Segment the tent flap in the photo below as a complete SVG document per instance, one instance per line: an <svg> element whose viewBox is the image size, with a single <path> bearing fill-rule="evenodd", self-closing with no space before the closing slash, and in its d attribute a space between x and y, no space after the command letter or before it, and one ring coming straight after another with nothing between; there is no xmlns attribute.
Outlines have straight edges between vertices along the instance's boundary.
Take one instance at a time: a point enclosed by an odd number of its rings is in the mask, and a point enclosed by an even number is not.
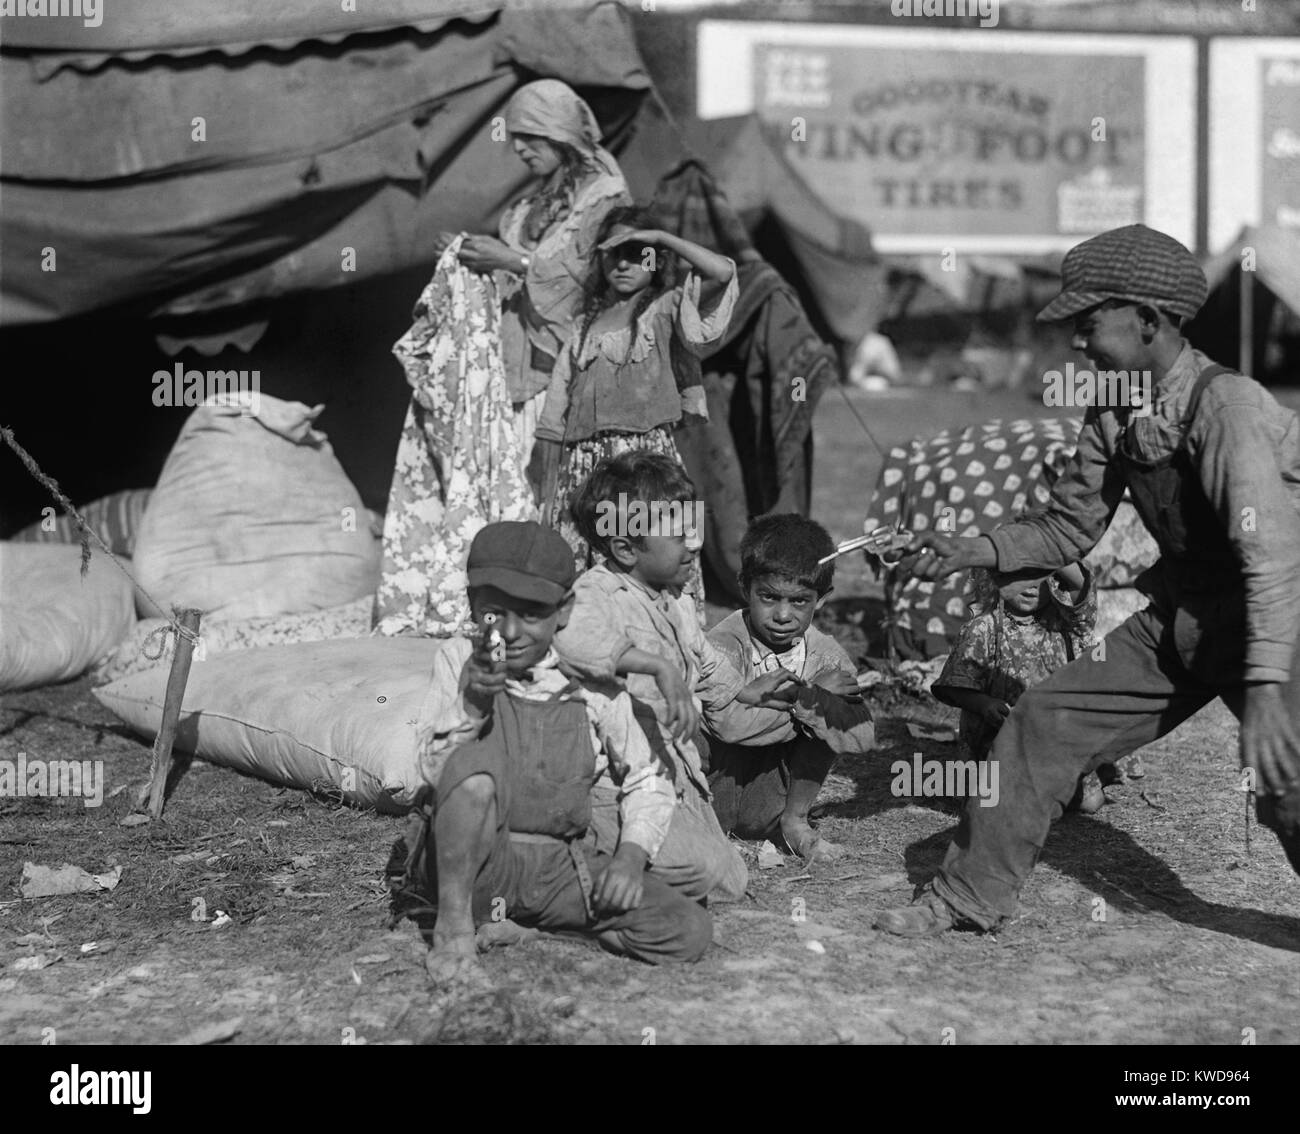
<svg viewBox="0 0 1300 1134"><path fill-rule="evenodd" d="M438 230L490 230L500 209L523 186L527 173L493 129L493 119L528 73L557 77L591 93L604 121L631 119L649 86L626 14L615 2L546 12L428 0L387 4L383 27L409 29L432 15L443 21L436 35L352 36L334 48L300 38L298 48L283 56L173 58L157 54L147 63L42 73L19 47L84 48L67 20L39 21L43 34L9 35L31 21L6 19L5 66L0 69L0 126L7 140L0 171L5 203L0 230L6 253L0 325L64 318L118 305L148 313L186 314L347 284L422 264ZM318 0L210 5L184 0L165 8L118 0L112 34L95 41L102 50L127 42L175 49L257 42L349 27L374 30L376 16L352 24ZM135 41L122 30L147 7L158 26Z"/></svg>
<svg viewBox="0 0 1300 1134"><path fill-rule="evenodd" d="M214 50L233 55L261 46L289 48L310 40L337 41L350 36L402 28L432 30L451 19L484 18L505 6L488 0L471 4L461 0L384 0L379 6L371 0L355 0L348 11L343 1L301 0L165 0L11 0L15 13L5 20L5 49L119 56L136 60L159 54L176 56ZM47 14L53 7L60 13L56 18Z"/></svg>

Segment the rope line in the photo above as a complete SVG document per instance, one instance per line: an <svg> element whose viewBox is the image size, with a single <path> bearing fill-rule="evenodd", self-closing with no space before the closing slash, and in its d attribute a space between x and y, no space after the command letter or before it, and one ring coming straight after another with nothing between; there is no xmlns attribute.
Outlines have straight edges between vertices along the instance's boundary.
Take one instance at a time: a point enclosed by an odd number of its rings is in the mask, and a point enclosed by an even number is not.
<svg viewBox="0 0 1300 1134"><path fill-rule="evenodd" d="M861 427L882 457L887 457L886 452L877 441L856 408L848 397L844 384L840 383L837 386L846 404Z"/></svg>
<svg viewBox="0 0 1300 1134"><path fill-rule="evenodd" d="M90 525L59 487L57 482L42 470L34 458L19 444L10 428L0 424L0 436L15 454L29 472L54 498L67 514L71 515L78 525L81 554L80 574L84 578L88 572L91 556L90 539L94 540L108 557L126 576L156 610L165 609L122 563L103 539ZM165 647L165 635L169 630L197 644L200 637L179 622L174 613L167 620L170 625L156 629L146 640L146 646L155 634L162 633L157 656L146 654L152 661L160 658Z"/></svg>

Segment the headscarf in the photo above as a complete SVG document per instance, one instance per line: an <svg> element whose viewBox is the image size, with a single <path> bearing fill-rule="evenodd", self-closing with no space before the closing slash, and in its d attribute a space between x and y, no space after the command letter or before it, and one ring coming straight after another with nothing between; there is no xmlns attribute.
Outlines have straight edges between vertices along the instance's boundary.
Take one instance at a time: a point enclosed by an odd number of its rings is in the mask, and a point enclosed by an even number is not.
<svg viewBox="0 0 1300 1134"><path fill-rule="evenodd" d="M527 84L515 92L505 108L505 127L512 134L532 134L571 145L587 157L594 157L599 148L600 134L598 123L589 105L566 84L556 79L544 79Z"/></svg>
<svg viewBox="0 0 1300 1134"><path fill-rule="evenodd" d="M568 85L556 79L543 79L527 84L516 91L507 104L504 115L506 128L512 134L530 134L569 145L581 154L591 172L623 178L614 158L600 146L600 128L589 105ZM570 173L566 172L558 183L546 186L533 198L525 222L525 231L531 241L539 241L546 231L568 215L576 189Z"/></svg>

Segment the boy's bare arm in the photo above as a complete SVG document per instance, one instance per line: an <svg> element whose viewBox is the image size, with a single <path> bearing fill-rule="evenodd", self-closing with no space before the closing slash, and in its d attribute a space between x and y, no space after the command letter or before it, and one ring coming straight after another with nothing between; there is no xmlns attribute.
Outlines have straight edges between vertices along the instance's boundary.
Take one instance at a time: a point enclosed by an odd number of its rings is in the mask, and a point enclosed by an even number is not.
<svg viewBox="0 0 1300 1134"><path fill-rule="evenodd" d="M1077 603L1078 599L1083 593L1088 582L1083 569L1078 562L1073 562L1055 571L1055 577L1060 587L1072 601Z"/></svg>
<svg viewBox="0 0 1300 1134"><path fill-rule="evenodd" d="M687 685L683 674L668 659L631 646L619 656L615 665L616 673L620 676L636 673L652 676L665 702L666 712L664 724L675 739L683 740L693 736L699 724L699 714L695 707L693 693Z"/></svg>

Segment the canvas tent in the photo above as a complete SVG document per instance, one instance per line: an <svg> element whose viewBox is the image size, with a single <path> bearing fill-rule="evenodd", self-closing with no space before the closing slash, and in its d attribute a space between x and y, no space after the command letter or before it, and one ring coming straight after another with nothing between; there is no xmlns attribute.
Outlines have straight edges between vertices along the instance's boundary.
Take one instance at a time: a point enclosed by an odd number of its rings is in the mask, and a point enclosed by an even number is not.
<svg viewBox="0 0 1300 1134"><path fill-rule="evenodd" d="M1270 226L1245 226L1233 241L1203 263L1210 289L1206 305L1187 329L1190 337L1206 352L1265 382L1277 381L1291 383L1300 382L1300 231Z"/></svg>
<svg viewBox="0 0 1300 1134"><path fill-rule="evenodd" d="M265 393L328 406L319 421L368 506L383 508L408 389L390 352L432 267L428 249L439 230L493 231L501 209L527 182L497 119L513 90L535 77L559 77L589 100L638 200L659 199L665 217L752 263L756 258L744 232L668 116L641 61L628 15L618 3L566 4L417 0L357 4L357 13L314 0L209 4L194 0L118 0L98 29L71 19L7 20L0 52L0 235L5 251L0 320L6 354L40 358L35 380L16 385L7 404L7 420L74 499L152 483L185 414L149 411L150 376L176 353L185 365L260 370ZM720 419L692 448L693 471L731 482L729 513L806 503L811 408L836 367L829 350L757 322L782 294L806 328L796 301L767 274L750 272L753 326L741 335L747 381L718 394ZM760 386L796 345L810 394L795 412ZM46 501L34 485L14 476L18 492L0 505L0 534L29 522ZM730 445L724 473L700 466ZM732 402L753 402L730 426ZM773 474L799 482L784 494ZM763 479L737 487L757 467Z"/></svg>
<svg viewBox="0 0 1300 1134"><path fill-rule="evenodd" d="M545 75L604 92L602 116L616 130L634 116L650 84L621 11L613 4L550 11L453 0L399 0L349 13L317 0L288 0L269 6L249 0L213 5L197 0L174 0L162 9L154 0L119 0L100 28L86 28L76 19L7 20L0 80L6 271L0 317L6 325L58 319L115 304L148 314L178 314L233 307L291 292L335 286L419 264L435 228L482 230L527 176L491 123L523 75ZM46 247L56 250L57 271L34 270ZM342 259L344 248L355 249L355 270Z"/></svg>
<svg viewBox="0 0 1300 1134"><path fill-rule="evenodd" d="M783 156L782 146L756 114L732 118L690 121L686 136L694 149L709 156L710 166L739 216L752 232L770 224L777 228L808 295L831 334L842 340L853 341L874 325L886 300L886 267L872 249L869 232L856 222L836 215Z"/></svg>

